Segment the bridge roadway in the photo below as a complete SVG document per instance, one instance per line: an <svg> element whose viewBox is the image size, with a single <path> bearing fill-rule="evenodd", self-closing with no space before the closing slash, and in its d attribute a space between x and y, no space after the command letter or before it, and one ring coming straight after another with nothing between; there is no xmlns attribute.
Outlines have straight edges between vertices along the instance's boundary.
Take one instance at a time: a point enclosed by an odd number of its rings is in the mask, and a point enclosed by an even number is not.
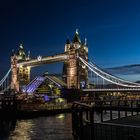
<svg viewBox="0 0 140 140"><path fill-rule="evenodd" d="M83 89L83 91L88 92L133 92L131 91L139 92L140 90L140 88L120 88L116 89L118 88L114 88L110 89L112 88L108 89L110 88L106 88L104 89Z"/></svg>
<svg viewBox="0 0 140 140"><path fill-rule="evenodd" d="M32 59L24 62L20 62L18 63L18 67L23 66L36 66L42 64L50 63L59 62L63 62L67 60L68 59L68 55L65 53L61 53L63 54L54 55L42 58L41 56L36 59Z"/></svg>

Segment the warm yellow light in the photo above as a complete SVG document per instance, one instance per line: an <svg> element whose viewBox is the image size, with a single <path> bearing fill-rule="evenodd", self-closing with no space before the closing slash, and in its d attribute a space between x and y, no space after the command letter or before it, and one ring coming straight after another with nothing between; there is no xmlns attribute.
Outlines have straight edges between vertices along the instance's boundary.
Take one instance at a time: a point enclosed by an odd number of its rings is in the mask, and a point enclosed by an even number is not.
<svg viewBox="0 0 140 140"><path fill-rule="evenodd" d="M59 101L60 103L65 101L63 98L59 98Z"/></svg>
<svg viewBox="0 0 140 140"><path fill-rule="evenodd" d="M64 114L61 114L56 117L59 119L64 119L65 115L64 117Z"/></svg>
<svg viewBox="0 0 140 140"><path fill-rule="evenodd" d="M83 48L87 51L85 52L88 52L88 48L86 47Z"/></svg>
<svg viewBox="0 0 140 140"><path fill-rule="evenodd" d="M82 65L82 68L85 69L87 67L84 65Z"/></svg>
<svg viewBox="0 0 140 140"><path fill-rule="evenodd" d="M65 102L65 100L63 98L60 98L56 99L56 102L63 103L61 102Z"/></svg>
<svg viewBox="0 0 140 140"><path fill-rule="evenodd" d="M19 65L19 68L23 68L23 66L21 65Z"/></svg>
<svg viewBox="0 0 140 140"><path fill-rule="evenodd" d="M27 66L27 69L30 70L32 68L29 66Z"/></svg>
<svg viewBox="0 0 140 140"><path fill-rule="evenodd" d="M75 74L75 70L76 69L72 68L70 70L70 75L74 75Z"/></svg>

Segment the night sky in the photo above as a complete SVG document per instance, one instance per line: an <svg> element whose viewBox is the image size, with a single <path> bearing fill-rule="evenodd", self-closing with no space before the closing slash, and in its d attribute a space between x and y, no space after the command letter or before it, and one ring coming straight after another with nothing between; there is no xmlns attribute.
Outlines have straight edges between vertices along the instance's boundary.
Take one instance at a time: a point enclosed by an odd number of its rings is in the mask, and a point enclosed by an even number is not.
<svg viewBox="0 0 140 140"><path fill-rule="evenodd" d="M39 55L45 56L63 52L66 39L68 36L72 41L76 29L78 29L81 40L84 40L85 36L87 38L89 51L89 58L93 60L96 64L103 68L113 67L134 64L140 64L140 0L0 0L0 65L0 77L4 75L10 66L10 57L12 49L16 50L21 42L22 43L26 51L31 50L31 56L35 58ZM62 69L62 65L56 64L49 65L36 68L32 71L33 75L36 72L43 74L43 72L48 71L52 73L60 73Z"/></svg>

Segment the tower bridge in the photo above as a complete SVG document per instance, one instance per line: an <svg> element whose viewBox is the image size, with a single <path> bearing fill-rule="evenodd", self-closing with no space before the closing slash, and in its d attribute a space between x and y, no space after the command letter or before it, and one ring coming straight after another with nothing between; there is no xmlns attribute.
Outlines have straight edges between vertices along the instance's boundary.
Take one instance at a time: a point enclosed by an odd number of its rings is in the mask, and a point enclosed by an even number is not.
<svg viewBox="0 0 140 140"><path fill-rule="evenodd" d="M28 85L30 81L30 72L32 67L39 66L43 64L47 64L51 63L62 62L64 63L63 70L63 79L66 84L67 84L67 88L80 88L81 85L79 84L82 82L87 83L87 81L88 69L84 67L82 63L77 59L77 56L79 56L83 58L86 62L88 59L88 50L86 42L81 42L78 31L76 31L76 32L72 41L71 43L68 38L66 41L65 47L63 53L55 55L43 57L39 56L35 59L31 59L29 52L27 56L26 57L26 53L25 53L22 45L20 45L18 52L12 54L11 59L11 89L16 90L14 91L19 91L20 89L21 84L24 85Z"/></svg>
<svg viewBox="0 0 140 140"><path fill-rule="evenodd" d="M66 41L65 47L64 48L64 52L54 55L43 57L39 56L36 58L31 58L30 53L26 54L22 45L20 45L18 51L16 52L12 52L11 59L11 66L8 72L7 73L0 82L1 91L4 91L10 88L12 90L17 91L15 92L23 91L22 86L24 86L24 91L34 91L34 87L38 87L45 78L46 80L46 78L58 85L62 84L67 86L68 90L70 88L82 89L81 88L85 91L95 91L93 92L100 91L139 91L140 89L140 84L136 83L126 80L120 78L106 72L88 59L88 53L87 40L81 41L79 35L78 31L77 30L72 41L71 42L68 38ZM56 63L60 62L63 63L62 81L57 78L48 76L47 75L44 79L43 76L39 77L41 78L35 78L30 84L30 77L31 69L34 67L39 66L44 64L44 65L52 63ZM91 72L92 76L93 80L94 78L92 85L89 79L89 71ZM111 86L107 88L106 84L107 85L113 85L111 88ZM11 77L10 83L8 79L8 78ZM99 89L99 85L103 85L100 87Z"/></svg>

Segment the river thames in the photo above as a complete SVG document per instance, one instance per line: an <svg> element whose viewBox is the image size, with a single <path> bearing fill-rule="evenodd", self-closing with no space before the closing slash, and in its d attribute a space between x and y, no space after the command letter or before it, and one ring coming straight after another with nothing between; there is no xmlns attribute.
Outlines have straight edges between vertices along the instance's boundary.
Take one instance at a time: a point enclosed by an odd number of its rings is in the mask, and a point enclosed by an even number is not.
<svg viewBox="0 0 140 140"><path fill-rule="evenodd" d="M28 119L6 120L0 120L0 140L74 140L72 134L72 118L71 113L66 113L64 114L58 114L53 116L49 116L39 117ZM94 116L94 121L98 123L100 123L100 113L96 113L95 111ZM104 120L109 120L110 114L109 116L109 112L105 112L104 115ZM117 111L113 111L113 115L112 113L114 119L117 118L118 114L118 112ZM121 117L125 116L125 112L121 112ZM130 116L130 112L128 112L128 116Z"/></svg>
<svg viewBox="0 0 140 140"><path fill-rule="evenodd" d="M73 140L72 133L71 114L60 114L53 116L41 117L29 119L25 119L9 121L7 120L8 121L1 120L0 123L0 140Z"/></svg>

